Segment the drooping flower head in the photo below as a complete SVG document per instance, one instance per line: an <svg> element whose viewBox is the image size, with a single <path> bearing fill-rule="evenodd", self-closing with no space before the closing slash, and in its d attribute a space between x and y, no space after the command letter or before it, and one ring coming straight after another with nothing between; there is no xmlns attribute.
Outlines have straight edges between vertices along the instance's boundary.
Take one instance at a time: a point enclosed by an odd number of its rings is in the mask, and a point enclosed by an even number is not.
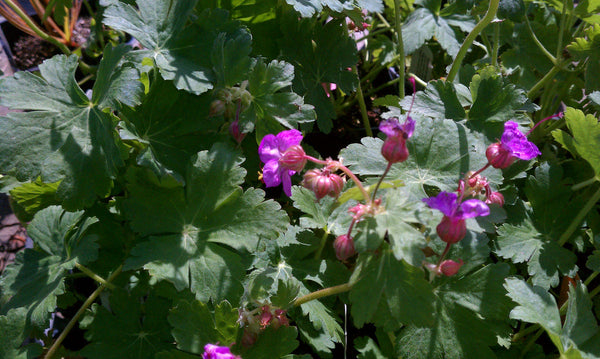
<svg viewBox="0 0 600 359"><path fill-rule="evenodd" d="M204 348L204 352L202 356L203 359L240 359L242 358L231 353L230 348L226 346L219 346L212 344L206 344Z"/></svg>
<svg viewBox="0 0 600 359"><path fill-rule="evenodd" d="M531 142L527 140L527 138L518 128L518 123L511 121L507 121L504 126L504 131L499 142L490 145L486 151L486 157L488 158L488 162L495 168L505 168L511 165L515 159L528 160L532 159L541 154L537 146Z"/></svg>
<svg viewBox="0 0 600 359"><path fill-rule="evenodd" d="M408 158L409 152L406 146L406 142L413 134L415 126L415 122L408 114L406 120L402 125L397 118L393 117L382 122L379 127L380 130L387 135L381 150L383 156L388 162L392 163L403 162Z"/></svg>
<svg viewBox="0 0 600 359"><path fill-rule="evenodd" d="M261 142L258 149L260 160L265 164L263 168L263 179L267 187L274 187L283 184L283 188L286 195L291 196L291 176L302 168L306 162L306 160L303 155L303 150L299 145L302 140L302 135L300 131L294 129L283 131L276 135L269 134L264 137ZM294 152L287 155L286 152L290 149ZM290 161L290 158L295 158L297 161Z"/></svg>
<svg viewBox="0 0 600 359"><path fill-rule="evenodd" d="M466 226L465 219L481 216L486 216L490 213L489 208L483 201L476 199L470 199L459 203L458 197L456 193L442 192L435 197L426 198L422 199L429 207L440 211L445 215L436 229L438 234L443 241L451 244L460 241L466 234Z"/></svg>

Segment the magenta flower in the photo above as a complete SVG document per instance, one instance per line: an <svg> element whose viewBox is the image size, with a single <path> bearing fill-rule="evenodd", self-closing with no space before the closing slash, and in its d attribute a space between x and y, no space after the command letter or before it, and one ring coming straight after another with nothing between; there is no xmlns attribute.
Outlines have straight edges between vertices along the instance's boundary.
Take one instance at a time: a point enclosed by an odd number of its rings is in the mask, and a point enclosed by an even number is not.
<svg viewBox="0 0 600 359"><path fill-rule="evenodd" d="M261 142L258 150L260 159L265 164L263 168L263 179L267 187L274 187L283 184L283 189L287 196L291 196L291 177L296 171L289 168L288 164L283 166L280 160L289 148L300 144L303 138L300 131L293 129L284 131L276 135L269 134L264 137Z"/></svg>
<svg viewBox="0 0 600 359"><path fill-rule="evenodd" d="M406 146L406 142L413 134L415 126L415 121L408 115L404 124L400 124L397 118L390 118L380 124L379 129L387 135L387 137L382 147L381 152L384 158L391 163L403 162L408 158L409 152Z"/></svg>
<svg viewBox="0 0 600 359"><path fill-rule="evenodd" d="M230 348L226 346L219 346L212 344L206 344L204 348L205 351L202 356L203 359L241 359L241 357L235 355L230 352Z"/></svg>
<svg viewBox="0 0 600 359"><path fill-rule="evenodd" d="M430 207L440 211L445 215L436 229L438 234L443 241L451 244L460 241L466 234L466 226L465 219L481 216L486 216L490 213L489 208L483 201L476 199L469 199L459 204L457 193L441 192L435 197L421 199Z"/></svg>
<svg viewBox="0 0 600 359"><path fill-rule="evenodd" d="M504 131L501 137L501 141L490 145L486 151L486 157L488 158L488 162L495 168L506 168L512 164L515 159L528 160L532 159L541 154L541 153L535 144L527 140L526 136L518 130L518 123L511 121L507 121L504 126Z"/></svg>

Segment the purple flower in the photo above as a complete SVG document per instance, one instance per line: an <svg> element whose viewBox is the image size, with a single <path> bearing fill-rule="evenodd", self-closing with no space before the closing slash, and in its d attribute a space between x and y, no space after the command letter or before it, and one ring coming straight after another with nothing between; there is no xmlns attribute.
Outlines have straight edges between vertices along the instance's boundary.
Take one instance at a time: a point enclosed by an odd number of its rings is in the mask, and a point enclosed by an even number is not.
<svg viewBox="0 0 600 359"><path fill-rule="evenodd" d="M381 123L379 127L380 131L384 132L388 137L401 138L405 140L411 137L414 131L415 125L415 121L408 115L404 123L400 125L398 118L393 117L386 120Z"/></svg>
<svg viewBox="0 0 600 359"><path fill-rule="evenodd" d="M442 240L450 244L459 242L466 234L466 226L465 219L472 218L479 216L486 216L490 213L489 208L483 201L476 199L469 199L459 204L457 193L441 192L435 197L421 199L430 207L436 209L442 212L444 216L436 229L438 234Z"/></svg>
<svg viewBox="0 0 600 359"><path fill-rule="evenodd" d="M512 164L516 158L523 160L530 160L541 154L541 153L535 144L527 140L526 136L518 130L518 124L512 121L507 121L504 126L504 131L501 137L501 141L498 143L491 144L486 151L486 157L488 158L488 162L495 168L506 168Z"/></svg>
<svg viewBox="0 0 600 359"><path fill-rule="evenodd" d="M240 357L235 355L230 352L230 348L226 346L219 346L212 344L206 344L204 348L205 351L202 356L203 359L241 359Z"/></svg>
<svg viewBox="0 0 600 359"><path fill-rule="evenodd" d="M281 165L279 160L290 147L299 145L303 138L300 131L293 129L284 131L276 135L269 134L264 137L261 142L258 150L260 159L265 164L263 168L263 179L267 187L274 187L283 183L283 188L286 195L291 196L291 175L297 172Z"/></svg>

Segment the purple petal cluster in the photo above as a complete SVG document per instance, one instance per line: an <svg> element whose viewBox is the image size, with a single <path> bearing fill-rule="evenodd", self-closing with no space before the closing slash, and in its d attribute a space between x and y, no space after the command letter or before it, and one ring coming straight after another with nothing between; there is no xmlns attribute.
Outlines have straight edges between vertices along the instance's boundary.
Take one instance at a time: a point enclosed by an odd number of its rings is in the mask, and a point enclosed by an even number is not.
<svg viewBox="0 0 600 359"><path fill-rule="evenodd" d="M230 348L226 346L219 346L212 344L206 344L204 348L205 351L202 356L203 359L240 359L242 358L231 353Z"/></svg>
<svg viewBox="0 0 600 359"><path fill-rule="evenodd" d="M446 216L455 220L462 220L482 216L486 216L490 213L489 208L483 201L476 199L471 199L464 201L461 203L458 202L458 196L456 193L442 192L435 197L421 199L430 207L439 210Z"/></svg>
<svg viewBox="0 0 600 359"><path fill-rule="evenodd" d="M507 121L504 126L504 131L501 137L501 143L506 149L510 151L511 155L522 160L529 160L534 158L541 154L537 146L528 140L526 136L518 130L518 123L511 121Z"/></svg>
<svg viewBox="0 0 600 359"><path fill-rule="evenodd" d="M400 124L398 118L393 117L388 119L384 121L380 124L379 129L389 137L398 138L405 140L411 137L414 131L415 125L415 121L408 115L404 123Z"/></svg>
<svg viewBox="0 0 600 359"><path fill-rule="evenodd" d="M269 134L264 137L261 142L258 149L260 160L265 164L263 168L263 179L267 187L274 187L283 184L283 188L286 195L291 196L291 177L296 171L285 168L279 164L279 160L287 149L295 145L299 145L303 138L300 131L294 129L283 131L276 135Z"/></svg>

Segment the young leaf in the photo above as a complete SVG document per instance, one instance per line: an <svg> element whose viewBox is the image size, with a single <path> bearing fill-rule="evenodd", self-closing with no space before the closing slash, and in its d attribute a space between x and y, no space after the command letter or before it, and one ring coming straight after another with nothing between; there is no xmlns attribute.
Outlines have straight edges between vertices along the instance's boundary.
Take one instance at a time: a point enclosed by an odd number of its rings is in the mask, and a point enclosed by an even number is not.
<svg viewBox="0 0 600 359"><path fill-rule="evenodd" d="M398 355L406 359L429 358L465 359L474 358L491 358L495 356L489 347L496 345L499 337L506 337L510 332L510 328L503 322L509 310L509 300L504 296L506 292L502 286L504 279L508 273L509 267L504 264L491 264L467 276L453 280L439 287L436 292L433 315L435 319L433 327L421 328L411 325L402 330L398 336L397 349Z"/></svg>
<svg viewBox="0 0 600 359"><path fill-rule="evenodd" d="M591 115L586 115L580 110L571 108L567 108L564 117L571 134L561 130L556 130L552 132L555 139L574 155L580 156L588 162L594 170L597 176L600 176L600 154L598 150L600 147L600 125L595 117Z"/></svg>
<svg viewBox="0 0 600 359"><path fill-rule="evenodd" d="M2 296L8 299L1 309L2 313L6 313L12 308L24 307L28 309L27 316L28 324L43 328L50 314L56 307L56 297L65 291L64 279L74 267L76 262L85 264L94 260L97 253L97 246L94 242L94 237L85 235L86 228L93 223L94 219L83 217L83 212L72 213L63 211L61 207L51 206L37 213L28 228L28 233L41 250L28 249L18 254L14 265L7 268L6 272L0 280L0 286L2 290Z"/></svg>
<svg viewBox="0 0 600 359"><path fill-rule="evenodd" d="M287 227L287 216L274 201L264 201L264 192L252 188L244 192L239 187L246 172L239 166L243 160L236 151L223 144L218 143L209 151L201 151L192 161L187 172L185 188L177 187L165 188L145 179L147 171L132 171L129 176L129 197L120 203L134 230L144 236L149 236L147 241L139 243L132 251L132 256L127 263L126 268L146 267L156 278L169 280L179 289L190 287L199 300L206 301L210 298L217 300L228 299L233 300L241 294L240 281L246 268L240 253L255 250L259 238L273 239Z"/></svg>
<svg viewBox="0 0 600 359"><path fill-rule="evenodd" d="M57 56L40 65L40 77L27 72L3 79L0 88L0 103L8 108L29 110L25 112L9 113L7 117L0 117L0 131L12 140L0 142L0 152L4 153L0 160L0 172L14 174L20 181L33 180L39 177L46 183L61 181L57 193L66 209L78 209L88 206L99 196L103 198L109 194L112 187L112 179L116 176L117 168L123 164L120 152L114 139L114 128L110 114L101 110L107 106L115 104L116 98L121 95L126 103L135 103L136 93L142 89L141 83L136 82L137 71L124 70L113 65L125 55L124 47L113 48L109 46L105 51L98 73L98 78L109 78L95 84L91 102L77 84L74 76L77 65L77 56ZM138 84L131 88L131 82Z"/></svg>
<svg viewBox="0 0 600 359"><path fill-rule="evenodd" d="M37 212L51 205L59 205L60 201L56 194L59 183L43 183L39 178L32 182L23 184L10 190L10 195L13 202L13 209L21 221L31 221Z"/></svg>

